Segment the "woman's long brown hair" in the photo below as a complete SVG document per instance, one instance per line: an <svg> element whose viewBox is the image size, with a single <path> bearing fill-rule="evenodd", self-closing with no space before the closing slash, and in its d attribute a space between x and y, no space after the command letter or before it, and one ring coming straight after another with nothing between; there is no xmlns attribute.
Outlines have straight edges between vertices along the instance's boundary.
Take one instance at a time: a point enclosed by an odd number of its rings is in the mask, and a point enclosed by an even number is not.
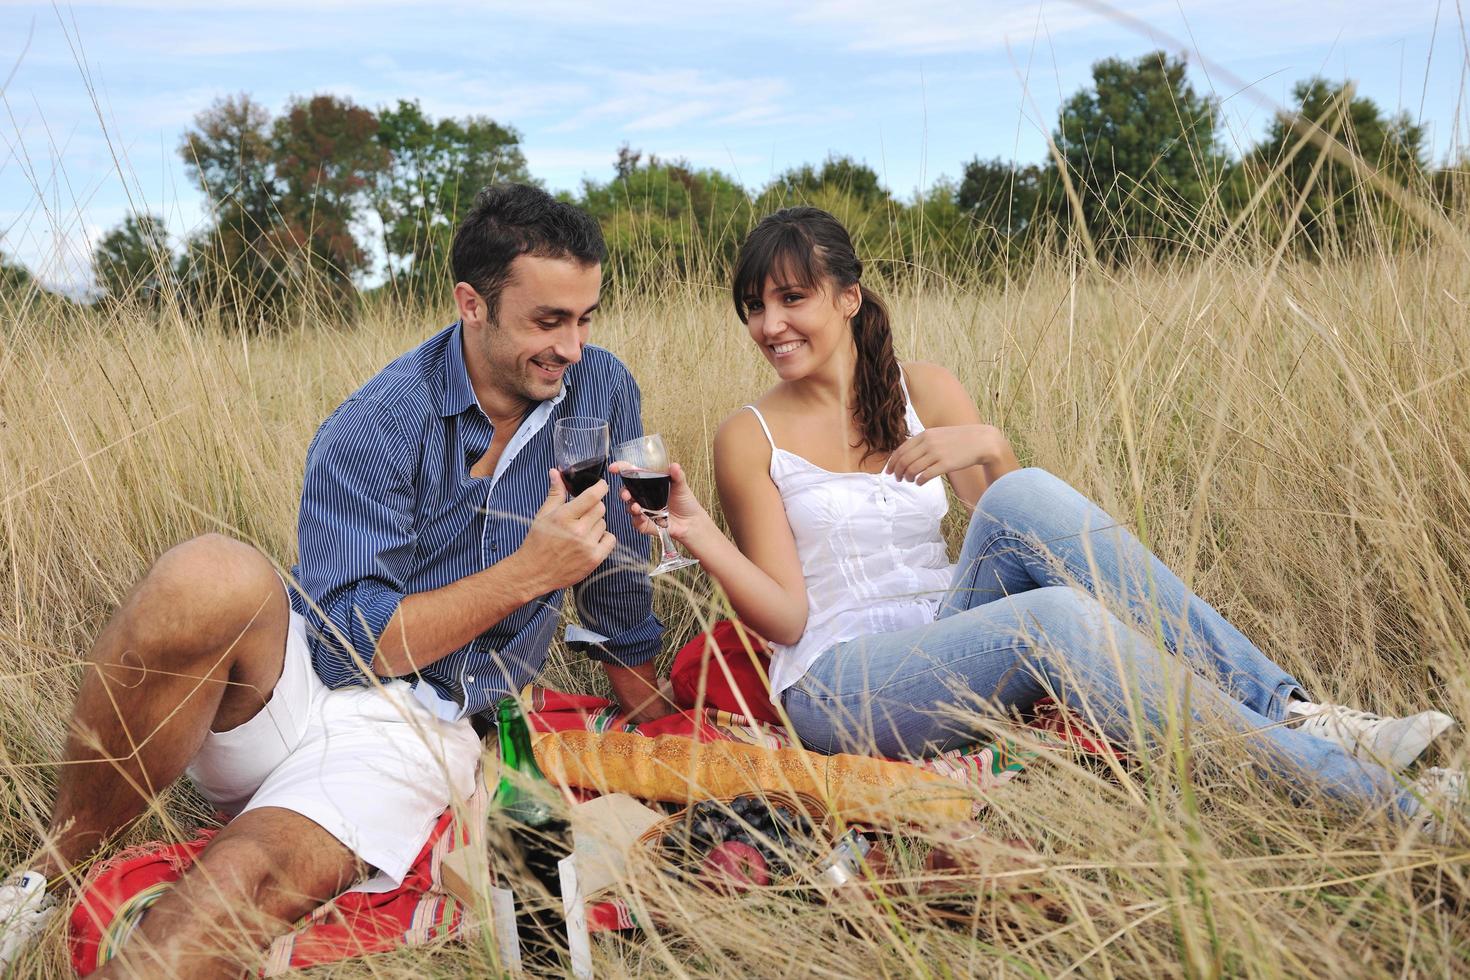
<svg viewBox="0 0 1470 980"><path fill-rule="evenodd" d="M814 289L826 282L834 295L853 285L860 285L861 305L850 323L857 351L851 408L866 449L864 456L893 452L907 437L906 404L886 306L880 298L860 282L863 265L856 255L848 231L830 214L814 207L796 207L779 210L761 220L742 245L736 263L731 295L740 321L748 322L750 300L761 297L768 279L777 274L782 282Z"/></svg>

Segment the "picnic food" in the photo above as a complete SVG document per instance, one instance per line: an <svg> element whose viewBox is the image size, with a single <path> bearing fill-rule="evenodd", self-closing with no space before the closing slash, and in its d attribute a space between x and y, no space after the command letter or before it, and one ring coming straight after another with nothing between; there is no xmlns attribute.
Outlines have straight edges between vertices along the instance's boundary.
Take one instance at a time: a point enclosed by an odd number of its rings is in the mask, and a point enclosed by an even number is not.
<svg viewBox="0 0 1470 980"><path fill-rule="evenodd" d="M738 742L700 742L686 737L667 735L651 737L621 732L560 731L541 734L534 743L537 761L551 783L601 792L624 792L643 799L683 803L715 797L732 797L754 792L800 792L819 798L843 819L860 822L881 819L910 823L963 821L970 817L972 801L961 784L909 764L855 755L826 756L794 748L775 749Z"/></svg>
<svg viewBox="0 0 1470 980"><path fill-rule="evenodd" d="M789 876L809 863L821 849L815 838L817 827L794 798L765 798L750 793L724 803L710 799L696 803L664 824L660 833L649 842L669 873L690 878L717 891L741 891Z"/></svg>

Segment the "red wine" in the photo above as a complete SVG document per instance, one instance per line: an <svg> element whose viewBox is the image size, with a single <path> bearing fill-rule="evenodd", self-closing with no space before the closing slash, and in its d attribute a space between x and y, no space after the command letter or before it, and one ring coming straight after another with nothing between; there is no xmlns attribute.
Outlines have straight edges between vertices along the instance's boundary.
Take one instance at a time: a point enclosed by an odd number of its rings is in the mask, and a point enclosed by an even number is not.
<svg viewBox="0 0 1470 980"><path fill-rule="evenodd" d="M634 500L646 511L662 511L667 507L671 486L671 477L666 473L658 473L642 470L632 470L622 472L621 477L625 486Z"/></svg>
<svg viewBox="0 0 1470 980"><path fill-rule="evenodd" d="M576 496L596 483L603 478L607 459L604 455L583 460L561 469L561 476L570 496Z"/></svg>

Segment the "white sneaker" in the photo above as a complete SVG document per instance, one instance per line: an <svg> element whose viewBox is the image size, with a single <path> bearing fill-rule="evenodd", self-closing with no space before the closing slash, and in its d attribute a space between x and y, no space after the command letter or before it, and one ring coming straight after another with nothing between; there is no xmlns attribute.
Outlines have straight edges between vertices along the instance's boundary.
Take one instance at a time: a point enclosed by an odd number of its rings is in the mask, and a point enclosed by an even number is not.
<svg viewBox="0 0 1470 980"><path fill-rule="evenodd" d="M37 873L28 871L0 882L0 976L6 973L13 959L39 936L58 909L57 898L46 894L46 877Z"/></svg>
<svg viewBox="0 0 1470 980"><path fill-rule="evenodd" d="M1334 742L1359 758L1384 764L1396 771L1403 770L1419 757L1432 741L1455 726L1454 718L1437 711L1426 711L1407 717L1381 716L1339 705L1297 701L1290 706L1288 714L1303 717L1298 729Z"/></svg>
<svg viewBox="0 0 1470 980"><path fill-rule="evenodd" d="M1457 770L1435 767L1431 767L1424 770L1408 788L1419 800L1420 807L1414 818L1422 834L1440 844L1448 844L1450 840L1450 829L1446 818L1450 812L1463 806L1466 800L1466 773Z"/></svg>

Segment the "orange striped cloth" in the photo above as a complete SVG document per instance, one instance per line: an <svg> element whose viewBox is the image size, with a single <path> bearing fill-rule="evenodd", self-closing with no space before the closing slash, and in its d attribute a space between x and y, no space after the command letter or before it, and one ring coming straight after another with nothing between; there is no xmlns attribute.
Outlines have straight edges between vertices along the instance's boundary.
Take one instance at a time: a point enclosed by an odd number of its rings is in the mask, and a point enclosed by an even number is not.
<svg viewBox="0 0 1470 980"><path fill-rule="evenodd" d="M457 816L446 810L398 890L374 894L349 892L322 906L270 945L259 974L264 976L442 940L473 939L486 927L443 887L440 870L444 857L469 841L468 827L483 825L489 803L482 787ZM181 843L157 842L133 847L93 867L69 919L71 963L79 976L86 976L110 959L131 935L146 912L188 868L219 831L206 828L195 839ZM779 727L720 710L684 711L641 725L632 725L605 699L533 688L526 692L532 726L538 730L632 731L647 735L674 734L706 740L727 739L779 747L793 744L789 734ZM1022 770L1025 754L1003 739L967 750L958 750L914 763L975 788L979 806L985 792L1004 784ZM1055 707L1042 704L1032 734L1088 752L1110 751L1105 744L1069 722ZM638 927L626 905L616 900L589 904L588 915L590 931L623 930Z"/></svg>

